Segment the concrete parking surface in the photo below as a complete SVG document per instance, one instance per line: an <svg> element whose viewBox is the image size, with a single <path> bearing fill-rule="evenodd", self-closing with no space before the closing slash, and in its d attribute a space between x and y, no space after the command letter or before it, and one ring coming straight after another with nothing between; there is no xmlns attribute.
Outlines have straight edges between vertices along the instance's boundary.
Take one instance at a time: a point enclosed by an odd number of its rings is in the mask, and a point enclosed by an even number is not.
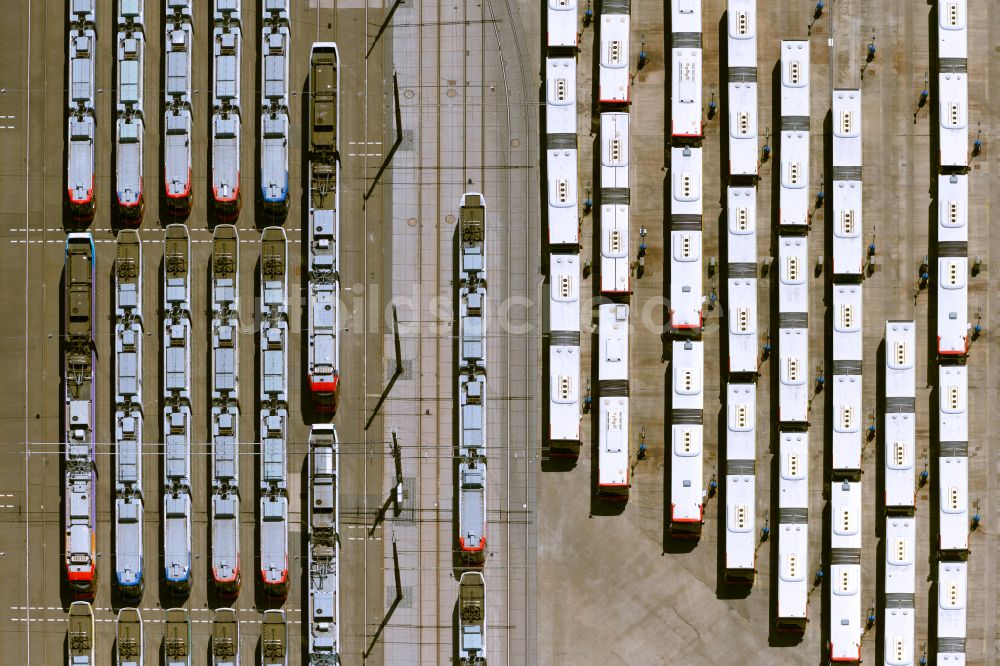
<svg viewBox="0 0 1000 666"><path fill-rule="evenodd" d="M480 3L404 0L366 59L390 4L387 0L309 0L293 3L289 237L291 334L289 451L291 592L286 603L295 665L303 653L305 452L310 416L302 407L305 163L303 100L312 41L337 41L341 51L342 403L336 419L341 445L341 634L344 664L447 664L456 659L455 405L455 227L463 191L486 196L489 263L488 375L487 652L491 664L809 664L828 661L826 586L811 589L807 633L793 641L773 634L776 583L773 539L758 545L756 581L749 591L722 582L725 532L718 495L707 500L701 541L679 543L667 537L666 392L670 350L663 332L669 146L665 135L670 3L632 0L631 248L638 248L640 227L648 229L645 274L633 277L631 348L632 495L625 507L609 507L593 497L596 456L590 414L583 417L581 458L570 466L548 459L542 445L544 275L539 120L543 95L545 2L489 0ZM3 282L0 354L6 373L0 390L0 545L0 625L5 663L62 664L69 599L63 590L61 299L65 213L66 3L29 0L9 7L0 84L0 278ZM917 288L917 272L937 218L931 195L937 167L929 105L918 106L936 30L935 5L835 0L814 20L815 2L758 2L759 129L776 145L775 73L779 39L811 40L811 200L827 180L824 128L833 87L861 87L863 94L865 240L876 243L876 269L864 282L864 426L877 401L877 351L887 318L917 321L917 464L934 470L930 434L937 415L932 292ZM992 35L1000 33L1000 5L969 2L970 144L981 128L984 149L970 167L969 257L980 256L983 270L969 280L969 317L985 329L970 353L970 499L983 517L969 555L967 664L1000 664L996 515L1000 515L1000 457L991 445L1000 393L992 322L999 321L1000 239L989 234L1000 196L989 179L1000 166L1000 147L994 149L1000 68ZM210 207L210 4L195 4L193 210L186 220L192 235L194 586L189 599L198 663L206 663L210 628L208 399ZM97 313L98 566L102 579L96 602L99 664L111 660L116 608L111 597L113 512L112 351L114 20L117 2L98 0L96 189ZM156 585L160 576L160 289L163 227L161 126L162 2L146 0L145 272L146 591L141 606L146 625L147 664L161 644L163 609L175 603ZM261 221L255 216L259 0L244 4L241 287L242 432L242 553L256 553L256 439L254 307ZM725 0L703 0L704 251L721 269L703 283L721 293L726 165L722 164ZM725 378L721 358L725 302L706 312L704 479L722 482ZM811 407L809 572L826 562L822 548L829 530L826 392L820 392ZM917 493L917 653L933 657L935 479ZM580 193L596 185L595 26L581 25L577 73ZM757 528L775 515L773 361L766 360L757 384ZM862 610L876 606L881 514L876 482L881 454L874 439L863 451ZM830 325L828 274L810 272L810 377L824 364ZM255 558L246 554L239 608L244 656L256 653L263 600L255 588ZM774 257L775 164L766 161L758 188L758 257ZM369 198L365 198L396 136L392 73L398 76L403 143ZM596 316L581 311L583 382L590 378ZM397 307L403 371L377 413L375 408L395 368L392 305ZM771 332L772 277L760 274L758 330ZM812 216L810 265L827 247L825 209ZM404 496L398 511L391 500L396 470L390 451L394 433L400 445ZM581 261L595 260L594 217L582 211ZM877 623L863 638L862 657L872 663L880 659ZM878 55L865 67L865 50L874 35ZM645 433L646 460L636 460L639 432ZM720 113L706 118L713 94ZM650 61L637 68L640 44Z"/></svg>

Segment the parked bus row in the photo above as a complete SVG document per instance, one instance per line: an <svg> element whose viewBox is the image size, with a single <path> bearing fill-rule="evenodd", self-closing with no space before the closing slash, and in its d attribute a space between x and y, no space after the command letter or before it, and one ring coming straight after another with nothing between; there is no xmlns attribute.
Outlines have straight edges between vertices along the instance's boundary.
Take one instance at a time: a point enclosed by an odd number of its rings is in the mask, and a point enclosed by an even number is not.
<svg viewBox="0 0 1000 666"><path fill-rule="evenodd" d="M937 184L937 242L936 249L937 287L937 351L939 363L937 389L939 404L937 454L939 489L937 587L937 663L965 663L967 566L969 551L969 394L967 358L971 343L968 307L968 279L969 203L968 186L969 156L968 5L967 0L941 0L937 5L937 68L939 172Z"/></svg>
<svg viewBox="0 0 1000 666"><path fill-rule="evenodd" d="M883 431L884 449L884 489L883 506L885 519L884 540L885 561L883 574L885 583L882 614L884 631L884 664L912 664L915 656L915 559L916 539L915 472L916 428L915 424L916 372L916 321L891 320L886 322L884 339L885 361L885 407Z"/></svg>
<svg viewBox="0 0 1000 666"><path fill-rule="evenodd" d="M757 68L757 0L729 0L727 7L727 63L728 181L726 192L726 303L728 352L726 398L725 483L725 581L735 585L753 585L756 571L756 435L757 383L759 364L757 245L757 183L759 175L759 147Z"/></svg>
<svg viewBox="0 0 1000 666"><path fill-rule="evenodd" d="M704 414L704 344L701 340L704 319L703 272L703 163L701 143L703 139L702 100L702 9L700 0L671 0L670 47L671 51L670 136L669 287L669 330L672 335L670 429L670 502L669 535L678 539L700 539L704 515L703 466Z"/></svg>
<svg viewBox="0 0 1000 666"><path fill-rule="evenodd" d="M78 601L72 603L69 609L66 666L92 666L107 661L96 654L95 616L90 602ZM144 630L148 620L144 620L138 608L124 607L119 610L115 622L115 666L142 666L148 657L153 660L158 653L146 644ZM190 666L196 662L191 620L188 609L172 608L164 610L164 623L161 651L166 666ZM237 666L246 662L241 660L239 615L233 608L218 608L213 614L209 646L212 666ZM287 666L289 647L287 620L283 610L271 609L263 612L260 627L260 655L258 663L262 666Z"/></svg>
<svg viewBox="0 0 1000 666"><path fill-rule="evenodd" d="M599 275L602 301L598 306L597 352L598 356L597 475L597 495L605 501L627 502L630 486L630 391L629 384L631 263L630 244L630 213L631 201L630 178L630 117L627 106L630 102L630 1L614 0L603 2L599 28L599 84L598 98L602 106L600 117L599 227L594 230L599 239L600 255Z"/></svg>
<svg viewBox="0 0 1000 666"><path fill-rule="evenodd" d="M802 632L807 621L809 550L808 532L809 386L808 376L810 372L808 335L809 291L808 279L809 171L810 65L809 42L782 40L780 44L780 142L777 246L778 274L778 410L779 432L778 599L776 629L783 632Z"/></svg>
<svg viewBox="0 0 1000 666"><path fill-rule="evenodd" d="M217 219L230 222L238 216L242 198L240 182L242 34L241 30L242 0L214 0L212 10L212 192ZM146 45L144 0L118 2L116 46L117 87L116 91L115 178L117 213L125 226L141 225L145 204L143 161L145 132L144 71ZM266 0L261 7L261 148L260 185L263 210L274 222L281 223L288 209L289 72L290 20L288 0ZM164 20L164 194L168 208L185 216L192 206L192 55L194 32L192 0L166 0ZM67 164L68 207L72 216L79 224L88 224L95 213L95 125L96 30L95 3L91 0L70 1Z"/></svg>
<svg viewBox="0 0 1000 666"><path fill-rule="evenodd" d="M630 41L631 9L629 0L610 0L602 3L599 30L599 63L598 98L602 108L600 119L600 192L599 227L600 265L600 295L611 302L602 302L598 307L598 411L597 428L598 466L597 495L607 501L627 501L629 496L630 410L629 384L631 271L630 238L630 118L627 105L631 103Z"/></svg>
<svg viewBox="0 0 1000 666"><path fill-rule="evenodd" d="M842 662L860 662L863 631L861 609L862 454L864 433L861 422L863 405L863 319L862 276L862 150L861 89L834 89L832 93L832 171L833 251L832 272L832 385L829 394L832 416L830 490L829 612L828 616L830 660Z"/></svg>
<svg viewBox="0 0 1000 666"><path fill-rule="evenodd" d="M548 34L546 61L546 191L548 238L549 311L548 322L548 410L547 415L549 456L577 458L580 448L581 389L580 350L580 297L581 289L579 185L578 167L576 65L578 7L576 0L549 0L547 8Z"/></svg>

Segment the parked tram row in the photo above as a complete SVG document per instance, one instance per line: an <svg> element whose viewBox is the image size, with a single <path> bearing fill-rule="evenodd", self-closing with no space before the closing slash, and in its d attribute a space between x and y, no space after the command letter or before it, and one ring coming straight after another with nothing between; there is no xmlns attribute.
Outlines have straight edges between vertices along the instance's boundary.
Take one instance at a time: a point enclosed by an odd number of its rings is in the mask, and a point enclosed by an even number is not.
<svg viewBox="0 0 1000 666"><path fill-rule="evenodd" d="M146 0L116 0L115 170L116 212L123 225L137 227L142 223L146 200L144 184L146 15ZM242 0L214 0L211 44L212 54L211 182L215 217L222 222L231 222L238 216L242 202L240 157L241 143ZM95 173L96 103L96 47L98 22L94 0L71 0L69 7L68 55L67 200L70 215L77 224L89 225L96 211ZM162 102L164 110L163 194L166 207L182 217L190 212L192 201L192 168L194 5L192 0L166 0L163 17L164 73L166 85ZM289 0L267 0L261 4L261 132L260 200L264 211L272 221L281 223L288 209L289 70L290 22Z"/></svg>

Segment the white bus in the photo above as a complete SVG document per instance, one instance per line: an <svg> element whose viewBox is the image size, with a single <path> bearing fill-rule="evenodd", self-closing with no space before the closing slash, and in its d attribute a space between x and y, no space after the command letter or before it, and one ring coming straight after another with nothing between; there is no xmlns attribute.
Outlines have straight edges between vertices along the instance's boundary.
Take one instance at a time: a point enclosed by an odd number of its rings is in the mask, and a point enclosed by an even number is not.
<svg viewBox="0 0 1000 666"><path fill-rule="evenodd" d="M550 450L566 455L577 455L580 445L580 290L581 273L578 255L551 254L550 259L549 361L549 436Z"/></svg>
<svg viewBox="0 0 1000 666"><path fill-rule="evenodd" d="M602 203L600 208L601 240L600 244L601 250L600 277L601 293L610 296L623 296L631 293L629 262L629 204Z"/></svg>
<svg viewBox="0 0 1000 666"><path fill-rule="evenodd" d="M808 548L808 467L809 457L807 432L779 432L778 543L778 594L776 631L780 633L803 633L807 622L809 553Z"/></svg>
<svg viewBox="0 0 1000 666"><path fill-rule="evenodd" d="M630 118L628 113L615 112L617 113L602 113L600 121L601 167L601 178L600 185L601 189L620 188L629 188L630 126Z"/></svg>
<svg viewBox="0 0 1000 666"><path fill-rule="evenodd" d="M862 113L860 89L838 89L832 92L832 154L834 173L834 180L838 180L838 169L859 169L862 165ZM861 180L860 171L842 174L844 180Z"/></svg>
<svg viewBox="0 0 1000 666"><path fill-rule="evenodd" d="M778 241L779 284L778 288L779 322L778 358L779 366L779 420L783 423L804 424L808 423L808 384L807 377L809 373L808 323L807 238L803 236L779 236Z"/></svg>
<svg viewBox="0 0 1000 666"><path fill-rule="evenodd" d="M966 0L942 0L938 5L938 58L937 62L940 124L939 128L940 166L963 169L968 167L968 18Z"/></svg>
<svg viewBox="0 0 1000 666"><path fill-rule="evenodd" d="M861 530L862 508L862 491L860 482L834 480L831 484L830 612L828 616L830 639L830 659L834 662L842 661L861 662L862 617L861 612L861 558L862 536Z"/></svg>
<svg viewBox="0 0 1000 666"><path fill-rule="evenodd" d="M757 220L756 209L756 189L752 187L732 187L727 187L727 261L728 311L729 373L756 373L758 368L757 268L756 235Z"/></svg>
<svg viewBox="0 0 1000 666"><path fill-rule="evenodd" d="M962 357L967 354L970 342L969 335L970 324L968 316L968 260L964 249L945 245L939 246L938 269L938 305L937 324L938 354L942 356Z"/></svg>
<svg viewBox="0 0 1000 666"><path fill-rule="evenodd" d="M779 225L783 230L794 229L803 230L808 227L810 220L809 181L810 165L809 142L810 131L798 129L781 131L779 206Z"/></svg>
<svg viewBox="0 0 1000 666"><path fill-rule="evenodd" d="M963 169L968 167L968 74L964 71L942 71L938 76L939 114L939 129L940 167L945 168L956 168Z"/></svg>
<svg viewBox="0 0 1000 666"><path fill-rule="evenodd" d="M756 0L729 0L727 13L728 33L728 63L729 173L731 177L757 177L759 166L759 145L757 73L756 14Z"/></svg>
<svg viewBox="0 0 1000 666"><path fill-rule="evenodd" d="M967 570L968 566L967 562L941 561L937 565L938 569L937 580L938 601L937 608L937 650L938 664L950 666L965 665L965 648L967 628L967 607L968 591Z"/></svg>
<svg viewBox="0 0 1000 666"><path fill-rule="evenodd" d="M939 550L946 553L952 552L961 554L968 551L968 504L968 382L966 366L941 366L939 370L939 464L938 474L940 511L939 516Z"/></svg>
<svg viewBox="0 0 1000 666"><path fill-rule="evenodd" d="M578 48L578 39L577 25L578 19L578 5L577 0L547 0L547 45L549 49Z"/></svg>
<svg viewBox="0 0 1000 666"><path fill-rule="evenodd" d="M888 516L885 523L884 604L882 615L883 619L884 663L888 666L910 666L914 663L915 629L915 566L916 534L915 517Z"/></svg>
<svg viewBox="0 0 1000 666"><path fill-rule="evenodd" d="M832 114L833 134L832 211L833 233L833 274L851 279L860 279L863 268L864 241L863 237L862 178L861 91L856 89L834 89L833 94Z"/></svg>
<svg viewBox="0 0 1000 666"><path fill-rule="evenodd" d="M886 358L885 381L885 421L884 425L885 459L884 500L886 508L905 509L914 509L916 439L915 430L915 381L916 327L914 321L889 321L885 323L885 352Z"/></svg>
<svg viewBox="0 0 1000 666"><path fill-rule="evenodd" d="M697 223L700 230L703 212L703 171L702 148L683 146L671 148L671 206L670 215L673 222Z"/></svg>
<svg viewBox="0 0 1000 666"><path fill-rule="evenodd" d="M549 246L567 246L578 250L580 240L579 235L579 196L577 162L578 154L576 147L554 149L551 142L546 152L547 168L547 205L549 240Z"/></svg>
<svg viewBox="0 0 1000 666"><path fill-rule="evenodd" d="M702 232L693 230L671 230L670 235L670 326L671 330L696 333L701 330L703 321L702 308Z"/></svg>
<svg viewBox="0 0 1000 666"><path fill-rule="evenodd" d="M938 179L938 244L953 243L968 243L968 174L939 174Z"/></svg>
<svg viewBox="0 0 1000 666"><path fill-rule="evenodd" d="M803 236L778 236L779 285L779 314L808 313L809 306L808 263L808 239Z"/></svg>
<svg viewBox="0 0 1000 666"><path fill-rule="evenodd" d="M725 579L729 584L748 585L753 583L755 572L756 531L755 524L755 485L756 385L752 383L728 383L727 390L726 477L726 516Z"/></svg>
<svg viewBox="0 0 1000 666"><path fill-rule="evenodd" d="M833 424L832 443L832 470L837 471L859 471L861 467L862 441L862 346L862 290L859 284L839 284L833 286L833 345L832 350L833 370L831 395Z"/></svg>
<svg viewBox="0 0 1000 666"><path fill-rule="evenodd" d="M810 60L809 41L803 40L782 40L780 46L781 74L780 112L783 125L788 119L804 119L807 132L810 103Z"/></svg>
<svg viewBox="0 0 1000 666"><path fill-rule="evenodd" d="M624 383L627 392L629 365L629 306L624 304L607 303L599 305L599 355L598 378L603 396L606 382Z"/></svg>
<svg viewBox="0 0 1000 666"><path fill-rule="evenodd" d="M630 27L630 17L628 13L628 2L618 3L606 0L603 4L599 29L600 38L599 69L599 102L603 104L628 104L630 100L630 78L629 63L630 43L629 39Z"/></svg>
<svg viewBox="0 0 1000 666"><path fill-rule="evenodd" d="M576 66L576 58L568 57L548 57L546 61L546 134L567 134L576 135L577 131Z"/></svg>
<svg viewBox="0 0 1000 666"><path fill-rule="evenodd" d="M690 2L691 14L674 11L675 20L671 37L671 136L675 139L701 139L703 135L702 108L702 39L700 27L700 2ZM674 0L674 4L681 4L685 0ZM684 21L677 21L678 17L687 17Z"/></svg>
<svg viewBox="0 0 1000 666"><path fill-rule="evenodd" d="M704 343L697 340L675 340L672 344L671 374L672 378L671 409L671 515L670 532L676 538L700 539L703 517L703 421L704 399Z"/></svg>
<svg viewBox="0 0 1000 666"><path fill-rule="evenodd" d="M865 247L862 235L862 186L859 180L836 180L832 183L833 265L833 274L841 277L860 279L863 268Z"/></svg>
<svg viewBox="0 0 1000 666"><path fill-rule="evenodd" d="M603 397L598 402L598 496L605 500L623 502L628 500L629 490L629 398L625 396Z"/></svg>
<svg viewBox="0 0 1000 666"><path fill-rule="evenodd" d="M939 67L953 60L964 61L968 58L967 0L942 0L937 3L938 9L938 51Z"/></svg>

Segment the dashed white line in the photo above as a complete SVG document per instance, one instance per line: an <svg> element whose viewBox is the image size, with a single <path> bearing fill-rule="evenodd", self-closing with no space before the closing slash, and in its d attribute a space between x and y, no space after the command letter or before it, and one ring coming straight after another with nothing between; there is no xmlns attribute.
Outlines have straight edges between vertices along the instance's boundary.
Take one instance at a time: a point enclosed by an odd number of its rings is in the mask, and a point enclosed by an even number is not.
<svg viewBox="0 0 1000 666"><path fill-rule="evenodd" d="M65 612L64 608L60 606L18 606L14 605L9 607L10 610L15 612L38 611L54 611ZM211 609L205 608L190 608L189 612L193 614L202 613L210 613L215 612ZM264 611L251 608L240 608L235 610L242 613L259 614ZM144 607L139 609L143 612L151 613L166 610L158 607ZM302 613L302 608L287 607L283 609L287 613ZM109 607L98 607L93 610L100 612L115 613L116 611Z"/></svg>

